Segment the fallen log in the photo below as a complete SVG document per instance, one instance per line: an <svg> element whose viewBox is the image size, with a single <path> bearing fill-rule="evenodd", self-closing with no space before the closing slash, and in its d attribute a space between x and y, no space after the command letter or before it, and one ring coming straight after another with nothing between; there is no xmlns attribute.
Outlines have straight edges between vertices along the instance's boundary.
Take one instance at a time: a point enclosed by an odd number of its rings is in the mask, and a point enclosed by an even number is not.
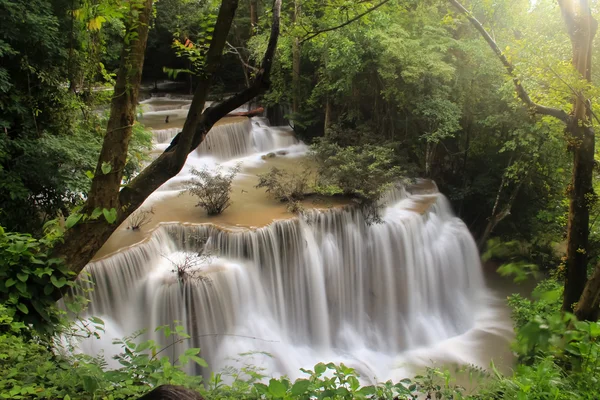
<svg viewBox="0 0 600 400"><path fill-rule="evenodd" d="M262 115L264 111L264 107L261 107L245 112L240 112L230 113L226 115L226 117L245 116L250 118L251 117Z"/></svg>

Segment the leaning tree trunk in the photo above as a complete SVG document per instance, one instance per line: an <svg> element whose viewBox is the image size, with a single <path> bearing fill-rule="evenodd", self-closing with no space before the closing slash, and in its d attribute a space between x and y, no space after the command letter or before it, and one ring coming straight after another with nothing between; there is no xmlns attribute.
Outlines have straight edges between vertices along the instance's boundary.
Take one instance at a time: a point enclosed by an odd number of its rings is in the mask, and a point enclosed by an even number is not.
<svg viewBox="0 0 600 400"><path fill-rule="evenodd" d="M486 41L499 58L513 81L517 95L533 113L555 117L565 123L570 147L574 154L571 184L568 191L570 204L567 232L567 252L565 286L563 304L563 311L573 311L573 305L577 303L582 295L586 283L589 228L589 209L595 198L592 185L593 174L595 138L591 120L592 115L591 102L579 91L572 90L573 100L573 109L569 115L562 110L537 104L530 97L515 72L514 67L478 20L456 0L448 0L452 5L465 15ZM572 63L583 79L591 83L591 77L593 40L597 30L597 21L592 17L589 0L558 0L563 18L566 24L572 47ZM592 298L586 295L586 299Z"/></svg>
<svg viewBox="0 0 600 400"><path fill-rule="evenodd" d="M124 169L127 159L127 150L132 135L135 118L149 27L149 23L152 11L152 0L130 1L130 11L125 37L130 43L124 46L121 55L120 65L117 75L107 128L88 198L86 208L90 213L96 208L105 208L109 209L118 207L117 196L120 189Z"/></svg>
<svg viewBox="0 0 600 400"><path fill-rule="evenodd" d="M270 72L278 41L281 0L275 0L273 7L273 20L270 36L261 66L256 75L253 83L250 87L214 106L209 107L203 112L205 102L213 73L218 69L225 44L238 4L238 0L223 0L218 15L211 43L206 58L206 69L199 82L183 128L173 140L168 148L127 185L120 191L111 190L113 197L106 201L88 200L91 204L114 205L117 211L117 220L112 224L101 218L88 220L77 224L66 232L63 243L55 247L54 255L63 258L69 270L78 275L110 236L125 219L140 206L147 197L165 182L177 174L182 169L189 154L202 143L209 131L216 122L233 110L241 106L268 89L270 82ZM128 140L117 141L112 154L117 152L116 147L120 148L120 157L126 156ZM115 109L110 111L120 115L122 110ZM97 191L105 196L107 192L103 190ZM121 127L121 132L127 127Z"/></svg>
<svg viewBox="0 0 600 400"><path fill-rule="evenodd" d="M573 162L572 179L568 190L569 200L569 215L567 233L567 252L565 286L563 304L563 311L573 311L573 305L577 303L584 290L587 278L589 223L589 211L595 197L593 189L593 175L595 140L591 119L592 115L591 104L579 91L574 94L572 116L567 126L568 140L574 154ZM588 1L581 0L578 8L571 0L559 0L563 18L567 26L572 46L572 63L583 79L591 83L592 53L592 44L597 28L597 22L592 16Z"/></svg>

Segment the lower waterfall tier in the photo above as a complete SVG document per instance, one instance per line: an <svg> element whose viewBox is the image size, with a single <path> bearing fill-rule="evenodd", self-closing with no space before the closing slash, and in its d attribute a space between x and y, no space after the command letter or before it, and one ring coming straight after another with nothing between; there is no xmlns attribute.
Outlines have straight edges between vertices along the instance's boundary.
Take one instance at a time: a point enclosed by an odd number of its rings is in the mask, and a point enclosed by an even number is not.
<svg viewBox="0 0 600 400"><path fill-rule="evenodd" d="M163 224L148 241L87 266L96 287L92 293L89 314L110 319L110 330L127 334L140 329L147 329L145 336L167 345L163 334L154 332L155 327L179 321L193 338L168 350L175 356L189 347L198 347L213 371L229 365L241 365L239 353L256 352L252 363L265 368L267 374L298 375L301 367L307 368L320 361L343 362L356 368L367 377L385 379L393 375L407 352L430 347L472 331L480 324L481 315L490 319L488 295L483 279L477 248L467 228L461 220L453 216L444 196L438 193L410 194L402 191L384 211L382 223L368 225L359 209L350 207L321 211L311 211L296 219L275 222L265 228L233 232L210 225ZM91 353L90 343L83 343L82 349ZM432 204L421 213L418 204Z"/></svg>

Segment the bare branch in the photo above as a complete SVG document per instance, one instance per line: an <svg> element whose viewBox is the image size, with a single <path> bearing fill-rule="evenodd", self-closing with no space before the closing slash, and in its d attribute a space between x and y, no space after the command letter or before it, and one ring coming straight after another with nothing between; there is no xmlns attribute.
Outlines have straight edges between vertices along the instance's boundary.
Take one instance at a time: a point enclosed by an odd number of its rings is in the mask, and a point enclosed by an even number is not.
<svg viewBox="0 0 600 400"><path fill-rule="evenodd" d="M262 64L251 86L243 91L214 106L207 108L199 117L192 137L185 127L172 141L169 147L152 163L145 169L127 186L121 192L120 200L123 206L136 207L151 193L170 178L178 173L183 166L188 154L200 144L214 124L233 110L245 104L269 88L271 68L276 50L280 27L281 0L275 0L273 8L273 21L269 40Z"/></svg>
<svg viewBox="0 0 600 400"><path fill-rule="evenodd" d="M317 36L323 33L333 31L339 29L348 25L352 23L382 6L391 0L383 0L378 4L369 9L353 18L348 20L340 25L313 32L307 37L303 38L300 42L300 44L312 39Z"/></svg>
<svg viewBox="0 0 600 400"><path fill-rule="evenodd" d="M490 47L496 54L512 79L518 96L532 111L538 114L552 116L566 123L569 123L569 115L563 110L538 104L533 101L521 83L515 72L514 67L506 57L500 48L478 20L461 4L456 0L449 0L450 3L461 13L466 16L474 27L476 28L486 41Z"/></svg>

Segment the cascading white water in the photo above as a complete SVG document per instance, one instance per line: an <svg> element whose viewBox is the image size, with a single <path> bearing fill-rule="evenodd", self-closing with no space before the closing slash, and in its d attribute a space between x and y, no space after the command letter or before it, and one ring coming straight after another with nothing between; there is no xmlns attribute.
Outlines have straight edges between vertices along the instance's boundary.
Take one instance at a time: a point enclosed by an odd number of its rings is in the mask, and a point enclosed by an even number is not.
<svg viewBox="0 0 600 400"><path fill-rule="evenodd" d="M240 122L218 125L212 128L196 151L198 155L209 155L220 160L227 160L256 153L261 153L290 146L298 142L289 129L279 127L275 128L270 127L263 121L259 119L248 119ZM154 141L159 144L168 143L180 132L182 128L167 128L153 131Z"/></svg>
<svg viewBox="0 0 600 400"><path fill-rule="evenodd" d="M353 208L310 212L303 218L276 222L264 228L233 233L210 225L188 226L176 224L162 226L148 242L91 264L86 267L97 287L91 296L90 314L108 317L119 325L120 331L129 332L180 321L195 339L171 351L180 351L185 347L199 347L212 368L218 369L229 363L228 359L248 351L265 351L273 355L266 366L270 373L297 376L300 367L310 367L314 362L338 359L383 377L387 374L375 357L397 356L410 349L431 345L473 329L485 287L476 246L466 226L452 214L442 194L406 195L385 210L382 224L367 225L360 211ZM205 254L197 268L203 279L179 279L174 267L184 254L193 255ZM432 197L435 202L423 215L413 210L415 201L422 202ZM164 342L160 334L149 333L149 337Z"/></svg>
<svg viewBox="0 0 600 400"><path fill-rule="evenodd" d="M168 143L181 131L181 127L175 127L177 128L172 128L156 130L153 131L153 137L155 142L159 144Z"/></svg>
<svg viewBox="0 0 600 400"><path fill-rule="evenodd" d="M490 358L482 362L473 349L480 345L482 333L499 332L506 328L494 310L484 283L477 249L467 227L453 215L445 197L431 184L429 189L410 194L406 190L392 191L386 196L382 223L369 225L360 210L350 207L319 211L308 211L302 217L274 222L264 228L231 231L211 225L165 224L156 229L149 240L92 263L86 268L95 284L88 313L106 319L108 332L129 334L140 329L147 329L145 336L167 346L164 335L154 332L155 327L180 321L193 339L168 348L173 359L188 347L200 347L212 370L217 371L228 365L241 365L235 360L240 353L257 352L251 363L273 375L284 374L298 378L301 368L309 368L318 362L343 362L358 369L366 379L400 379L406 377L406 365L427 364L433 359L486 366ZM181 190L190 168L244 156L286 148L292 156L297 141L286 127L270 128L265 119L253 118L242 122L215 126L198 149L190 155L183 171L164 185L153 197L158 199ZM83 351L95 355L100 347L110 354L112 337L105 337L103 342L86 341L80 345ZM169 142L179 129L155 130L155 143ZM209 371L189 370L193 373L205 373Z"/></svg>

